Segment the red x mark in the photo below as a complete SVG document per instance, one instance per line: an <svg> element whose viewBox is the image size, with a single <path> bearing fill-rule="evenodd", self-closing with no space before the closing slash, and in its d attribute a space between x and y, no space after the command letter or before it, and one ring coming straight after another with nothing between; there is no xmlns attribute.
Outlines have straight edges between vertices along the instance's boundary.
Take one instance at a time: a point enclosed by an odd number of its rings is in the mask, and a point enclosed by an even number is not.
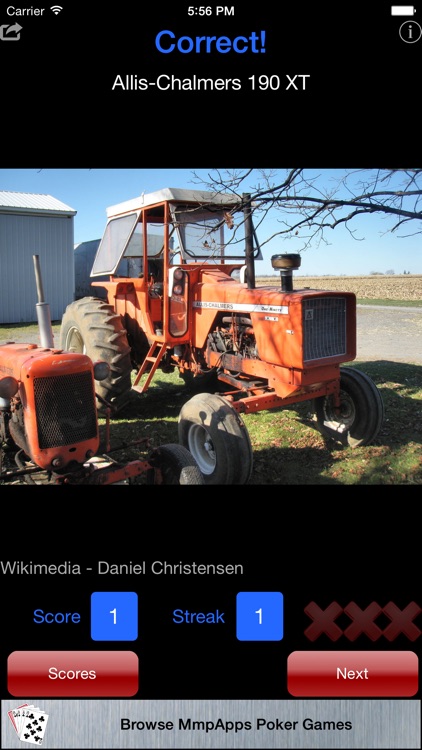
<svg viewBox="0 0 422 750"><path fill-rule="evenodd" d="M363 610L354 602L350 602L344 610L353 622L344 630L344 634L349 640L354 641L361 633L365 633L372 641L376 641L384 632L375 624L374 620L384 611L376 602L372 602L367 608Z"/></svg>
<svg viewBox="0 0 422 750"><path fill-rule="evenodd" d="M421 634L421 630L412 622L416 616L420 614L422 610L419 605L413 602L406 606L404 610L400 610L393 602L389 602L382 610L392 621L385 629L383 633L388 640L393 641L401 633L407 636L411 641L415 641Z"/></svg>
<svg viewBox="0 0 422 750"><path fill-rule="evenodd" d="M333 642L342 636L342 630L335 624L334 620L343 612L343 608L338 603L333 602L323 611L315 602L311 602L305 609L305 613L314 621L305 631L305 635L309 640L314 641L324 632Z"/></svg>
<svg viewBox="0 0 422 750"><path fill-rule="evenodd" d="M372 641L376 641L383 635L390 641L394 641L398 635L403 634L410 640L414 641L421 635L422 631L413 621L422 611L421 607L413 601L401 610L391 601L383 608L376 602L372 602L364 611L354 602L350 602L343 610L337 602L333 602L323 611L315 602L311 602L304 610L313 622L304 632L305 636L312 641L316 640L324 632L332 641L336 641L344 634L350 641L354 641L361 634L367 635ZM340 627L333 621L344 612L352 620L351 624L347 626L343 633ZM383 612L392 622L383 630L374 622Z"/></svg>

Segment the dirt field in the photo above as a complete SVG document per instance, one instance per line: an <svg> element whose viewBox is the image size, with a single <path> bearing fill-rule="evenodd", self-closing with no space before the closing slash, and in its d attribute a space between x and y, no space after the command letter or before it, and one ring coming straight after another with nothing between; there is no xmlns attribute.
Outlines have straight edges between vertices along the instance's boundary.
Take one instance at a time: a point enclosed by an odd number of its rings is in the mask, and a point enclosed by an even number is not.
<svg viewBox="0 0 422 750"><path fill-rule="evenodd" d="M315 289L325 289L337 291L354 292L358 298L367 299L412 300L422 300L422 275L392 275L386 276L382 275L358 276L323 276L317 277L293 275L293 285L295 289L309 287ZM273 285L278 286L281 278L276 274L274 277L257 277L257 282L261 285Z"/></svg>

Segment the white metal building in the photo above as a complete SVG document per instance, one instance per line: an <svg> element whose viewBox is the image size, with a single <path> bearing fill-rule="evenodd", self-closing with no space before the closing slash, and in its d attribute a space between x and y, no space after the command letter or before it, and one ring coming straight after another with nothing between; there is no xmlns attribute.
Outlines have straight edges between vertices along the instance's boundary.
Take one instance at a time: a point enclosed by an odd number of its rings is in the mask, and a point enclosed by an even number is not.
<svg viewBox="0 0 422 750"><path fill-rule="evenodd" d="M75 275L74 268L74 216L77 211L50 195L0 191L0 324L27 322L37 322L36 305L38 301L34 269L33 255L39 255L45 301L49 304L52 321L60 320L66 307L74 298Z"/></svg>

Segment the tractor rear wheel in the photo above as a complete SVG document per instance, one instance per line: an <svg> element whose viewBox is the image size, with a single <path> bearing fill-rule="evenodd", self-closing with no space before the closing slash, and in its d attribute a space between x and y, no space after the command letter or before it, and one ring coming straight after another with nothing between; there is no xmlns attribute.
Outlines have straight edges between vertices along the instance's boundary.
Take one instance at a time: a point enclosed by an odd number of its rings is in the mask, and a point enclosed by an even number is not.
<svg viewBox="0 0 422 750"><path fill-rule="evenodd" d="M196 395L183 405L179 415L178 428L179 442L187 448L195 459L203 475L206 484L246 484L250 478L253 466L253 454L248 431L240 416L223 396L202 393Z"/></svg>
<svg viewBox="0 0 422 750"><path fill-rule="evenodd" d="M124 407L128 402L131 389L131 373L132 369L131 352L126 331L123 325L120 315L116 314L112 306L99 298L88 297L77 300L68 305L63 315L60 332L60 348L66 351L85 353L94 362L101 360L107 362L110 367L110 374L106 379L96 383L96 393L112 405L116 413ZM105 411L105 406L97 399L97 408L100 413Z"/></svg>
<svg viewBox="0 0 422 750"><path fill-rule="evenodd" d="M349 447L357 447L367 445L373 442L377 436L382 425L384 417L384 407L381 395L374 383L366 374L354 368L348 367L340 367L340 409L336 410L332 396L316 398L314 403L318 429L323 435Z"/></svg>

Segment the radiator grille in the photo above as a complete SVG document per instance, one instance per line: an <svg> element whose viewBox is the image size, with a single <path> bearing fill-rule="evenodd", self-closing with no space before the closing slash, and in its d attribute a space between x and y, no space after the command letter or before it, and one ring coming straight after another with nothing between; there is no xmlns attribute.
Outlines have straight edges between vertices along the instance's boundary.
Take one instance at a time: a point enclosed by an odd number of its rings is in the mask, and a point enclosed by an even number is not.
<svg viewBox="0 0 422 750"><path fill-rule="evenodd" d="M92 382L91 373L87 371L82 373L42 378L35 378L34 383L34 389L39 446L43 449L79 443L94 438L97 433L96 408L95 395Z"/></svg>
<svg viewBox="0 0 422 750"><path fill-rule="evenodd" d="M346 299L342 297L324 297L304 300L303 306L304 356L304 361L322 359L346 354Z"/></svg>

